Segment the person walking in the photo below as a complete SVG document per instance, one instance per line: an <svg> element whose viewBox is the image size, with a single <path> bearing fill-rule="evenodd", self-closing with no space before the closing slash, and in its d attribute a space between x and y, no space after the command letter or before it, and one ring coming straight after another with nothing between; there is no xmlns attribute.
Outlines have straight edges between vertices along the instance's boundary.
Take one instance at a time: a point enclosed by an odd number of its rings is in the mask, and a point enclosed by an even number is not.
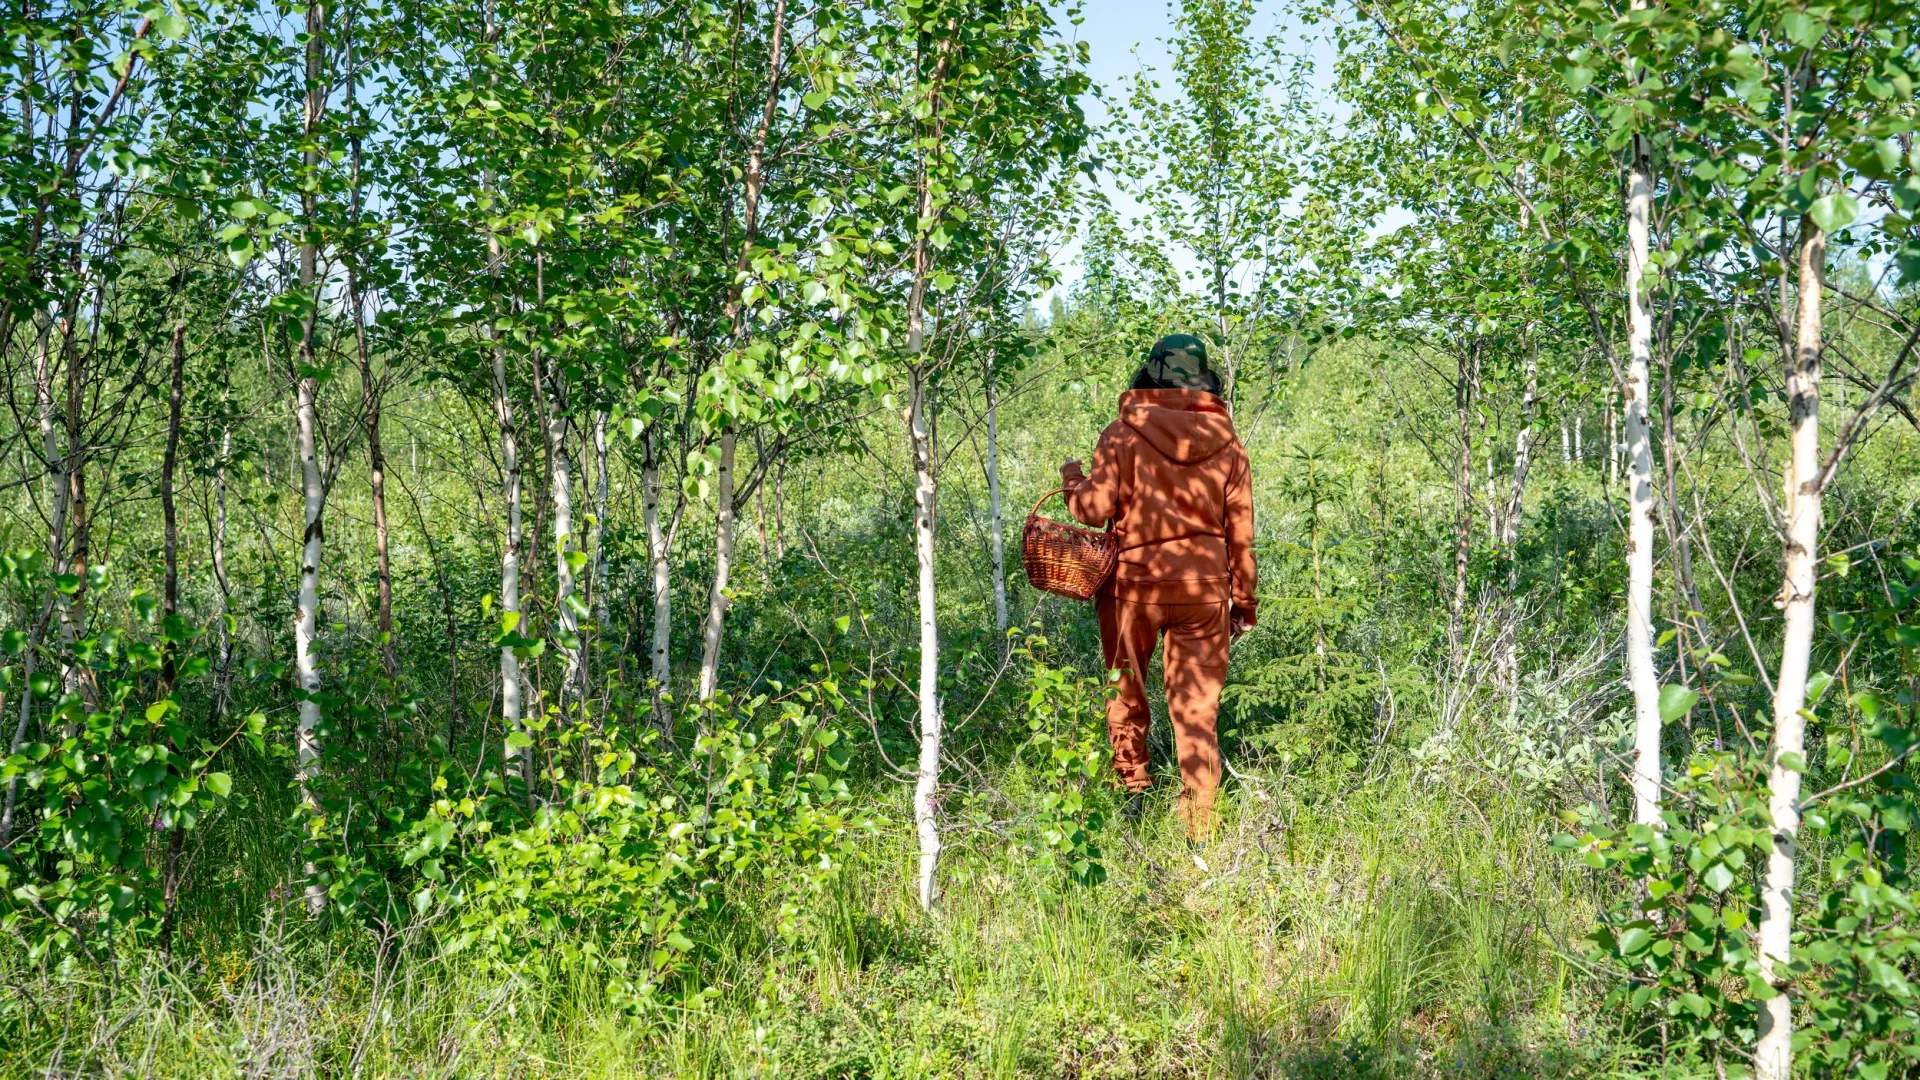
<svg viewBox="0 0 1920 1080"><path fill-rule="evenodd" d="M1095 598L1105 664L1118 674L1118 692L1107 704L1107 723L1117 771L1134 814L1152 783L1148 759L1149 706L1143 676L1161 638L1165 640L1164 685L1182 781L1180 813L1195 841L1209 838L1221 766L1216 719L1232 641L1255 625L1257 608L1250 465L1221 394L1221 380L1208 364L1205 343L1192 335L1176 334L1161 338L1119 402L1119 417L1100 434L1088 473L1077 458L1066 461L1060 472L1069 510L1080 521L1095 528L1111 520L1119 551L1116 569Z"/></svg>

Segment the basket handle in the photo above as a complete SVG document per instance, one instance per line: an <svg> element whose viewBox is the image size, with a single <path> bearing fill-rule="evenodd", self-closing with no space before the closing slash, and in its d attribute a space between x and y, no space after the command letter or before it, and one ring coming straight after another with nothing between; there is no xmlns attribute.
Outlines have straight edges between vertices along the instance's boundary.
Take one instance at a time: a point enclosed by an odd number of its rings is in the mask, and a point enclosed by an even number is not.
<svg viewBox="0 0 1920 1080"><path fill-rule="evenodd" d="M1036 501L1029 513L1029 517L1038 514L1040 507L1045 504L1048 500L1054 496L1063 494L1067 490L1063 487L1056 487L1040 496Z"/></svg>
<svg viewBox="0 0 1920 1080"><path fill-rule="evenodd" d="M1068 490L1064 487L1056 487L1038 498L1029 513L1029 517L1037 515L1041 506L1054 496L1063 494ZM1110 534L1113 530L1113 522L1110 517L1104 527L1104 531Z"/></svg>

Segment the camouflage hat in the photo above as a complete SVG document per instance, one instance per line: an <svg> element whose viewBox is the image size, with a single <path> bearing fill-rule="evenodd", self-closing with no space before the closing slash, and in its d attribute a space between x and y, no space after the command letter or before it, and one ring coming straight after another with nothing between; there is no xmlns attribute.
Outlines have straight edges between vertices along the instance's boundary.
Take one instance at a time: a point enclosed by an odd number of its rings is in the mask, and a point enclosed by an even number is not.
<svg viewBox="0 0 1920 1080"><path fill-rule="evenodd" d="M1185 334L1172 334L1163 337L1154 345L1143 371L1157 382L1169 386L1184 386L1191 389L1210 389L1217 384L1208 362L1205 343L1196 336Z"/></svg>

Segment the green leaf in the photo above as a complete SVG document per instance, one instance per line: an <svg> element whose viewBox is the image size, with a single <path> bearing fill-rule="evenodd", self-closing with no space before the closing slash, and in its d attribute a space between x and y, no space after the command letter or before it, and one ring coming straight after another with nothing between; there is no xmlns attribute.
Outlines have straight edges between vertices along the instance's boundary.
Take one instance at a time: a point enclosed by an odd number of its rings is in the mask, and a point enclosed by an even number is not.
<svg viewBox="0 0 1920 1080"><path fill-rule="evenodd" d="M1777 760L1780 767L1792 772L1804 774L1808 768L1803 755L1797 752L1788 751L1779 755Z"/></svg>
<svg viewBox="0 0 1920 1080"><path fill-rule="evenodd" d="M1702 879L1705 884L1717 893L1723 893L1734 882L1734 873L1723 863L1716 862L1707 870Z"/></svg>
<svg viewBox="0 0 1920 1080"><path fill-rule="evenodd" d="M253 256L254 250L251 239L243 234L232 238L225 245L224 253L229 262L237 269L244 269Z"/></svg>
<svg viewBox="0 0 1920 1080"><path fill-rule="evenodd" d="M222 772L215 772L207 775L205 779L205 785L208 791L217 797L223 799L230 797L232 788L232 779L230 775Z"/></svg>
<svg viewBox="0 0 1920 1080"><path fill-rule="evenodd" d="M1830 672L1820 671L1809 677L1806 689L1807 699L1809 706L1820 701L1835 679Z"/></svg>
<svg viewBox="0 0 1920 1080"><path fill-rule="evenodd" d="M1698 701L1700 696L1698 692L1679 684L1667 684L1660 689L1658 701L1658 709L1663 722L1671 723L1687 715Z"/></svg>
<svg viewBox="0 0 1920 1080"><path fill-rule="evenodd" d="M1802 12L1790 12L1782 17L1781 28L1789 40L1804 49L1813 49L1826 33L1827 25Z"/></svg>
<svg viewBox="0 0 1920 1080"><path fill-rule="evenodd" d="M1652 940L1650 931L1644 927L1634 926L1626 929L1618 936L1618 951L1623 955L1633 955L1646 949Z"/></svg>
<svg viewBox="0 0 1920 1080"><path fill-rule="evenodd" d="M1858 218L1859 204L1849 192L1835 192L1824 196L1814 202L1808 211L1809 215L1820 228L1829 234L1844 228Z"/></svg>

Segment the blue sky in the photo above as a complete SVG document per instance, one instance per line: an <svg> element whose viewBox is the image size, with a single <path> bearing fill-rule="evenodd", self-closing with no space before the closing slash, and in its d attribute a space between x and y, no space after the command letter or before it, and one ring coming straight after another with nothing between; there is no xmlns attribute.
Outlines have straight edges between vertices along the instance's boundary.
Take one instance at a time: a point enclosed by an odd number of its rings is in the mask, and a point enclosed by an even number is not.
<svg viewBox="0 0 1920 1080"><path fill-rule="evenodd" d="M1090 75L1097 84L1116 89L1122 80L1144 67L1165 70L1167 53L1163 40L1171 34L1171 14L1167 0L1084 0L1083 21L1077 26L1064 27L1078 40L1088 42L1091 53ZM1090 119L1099 122L1104 119L1096 103L1090 106Z"/></svg>
<svg viewBox="0 0 1920 1080"><path fill-rule="evenodd" d="M1080 0L1083 20L1076 26L1066 22L1067 3L1055 0L1054 7L1064 37L1090 45L1089 76L1113 98L1124 93L1124 82L1142 69L1157 72L1164 93L1179 93L1167 65L1169 52L1165 42L1172 34L1172 0ZM1258 39L1284 29L1283 37L1298 38L1298 28L1285 26L1283 0L1263 0L1251 30ZM1072 242L1057 257L1065 288L1079 278L1078 245ZM1323 42L1312 44L1317 83L1325 85L1331 74L1333 54ZM1100 125L1108 118L1100 100L1089 98L1084 103L1090 123ZM1133 201L1108 184L1107 192L1115 207L1125 214L1133 208ZM1038 302L1043 311L1048 299L1042 296Z"/></svg>

